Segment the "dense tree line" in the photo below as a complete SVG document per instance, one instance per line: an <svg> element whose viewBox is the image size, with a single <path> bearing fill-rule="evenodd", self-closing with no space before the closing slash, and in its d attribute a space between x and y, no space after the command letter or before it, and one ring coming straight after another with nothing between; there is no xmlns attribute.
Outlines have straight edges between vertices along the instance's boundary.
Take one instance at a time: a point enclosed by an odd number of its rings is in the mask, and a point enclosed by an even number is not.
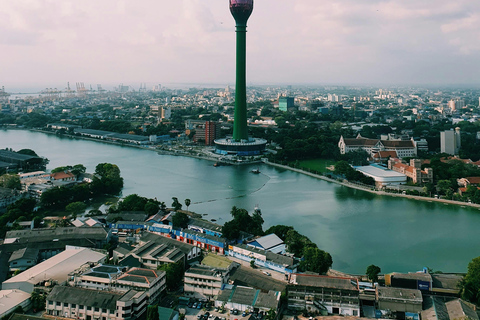
<svg viewBox="0 0 480 320"><path fill-rule="evenodd" d="M288 251L298 258L303 258L300 263L299 267L301 271L309 271L321 274L325 274L334 263L330 254L318 248L319 247L307 237L298 233L292 226L279 225L275 225L266 230L265 234L275 233L279 238L283 240L286 245Z"/></svg>
<svg viewBox="0 0 480 320"><path fill-rule="evenodd" d="M135 211L144 211L148 216L153 215L157 213L160 209L160 204L161 204L158 200L154 199L150 199L145 197L142 197L136 194L132 194L127 196L122 200L118 202L117 206L113 206L109 208L109 212Z"/></svg>
<svg viewBox="0 0 480 320"><path fill-rule="evenodd" d="M344 176L348 181L353 182L359 182L363 184L375 186L375 180L371 177L369 177L358 171L349 165L347 161L341 160L343 161L338 161L335 165L335 172L336 174Z"/></svg>
<svg viewBox="0 0 480 320"><path fill-rule="evenodd" d="M255 211L251 216L246 209L238 208L235 206L233 206L230 212L233 218L232 220L225 223L222 229L223 238L224 237L228 240L235 240L239 238L242 231L256 236L264 234L262 227L264 221L259 210L255 210Z"/></svg>
<svg viewBox="0 0 480 320"><path fill-rule="evenodd" d="M42 219L34 213L34 209L36 205L36 201L34 199L24 198L25 199L20 199L15 202L7 207L7 210L4 214L0 215L0 238L3 238L6 232L13 229L13 230L20 229L18 222L23 221L34 220L34 226L38 227ZM13 221L13 226L9 228L6 224Z"/></svg>

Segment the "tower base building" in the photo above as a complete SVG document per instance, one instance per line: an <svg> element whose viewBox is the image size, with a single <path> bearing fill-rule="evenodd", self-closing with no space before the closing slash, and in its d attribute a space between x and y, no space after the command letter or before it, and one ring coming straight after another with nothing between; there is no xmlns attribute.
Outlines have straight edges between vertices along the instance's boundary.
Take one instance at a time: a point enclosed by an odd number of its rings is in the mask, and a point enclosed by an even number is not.
<svg viewBox="0 0 480 320"><path fill-rule="evenodd" d="M215 140L215 144L216 148L215 151L217 154L227 155L248 156L260 155L264 151L267 142L265 139L257 138L250 138L247 140L236 141L227 137L226 139L219 139Z"/></svg>

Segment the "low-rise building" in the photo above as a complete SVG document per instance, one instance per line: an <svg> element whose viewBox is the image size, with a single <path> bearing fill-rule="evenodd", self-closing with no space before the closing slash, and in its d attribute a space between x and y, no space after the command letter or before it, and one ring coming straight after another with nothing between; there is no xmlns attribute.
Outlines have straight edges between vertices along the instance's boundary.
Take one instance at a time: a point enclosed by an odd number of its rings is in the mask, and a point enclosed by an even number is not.
<svg viewBox="0 0 480 320"><path fill-rule="evenodd" d="M46 282L53 282L60 283L66 281L68 278L70 273L76 270L86 264L90 265L91 264L103 263L106 259L106 255L102 253L85 248L73 247L67 247L64 251L47 260L42 262L19 274L7 280L2 283L2 289L15 289L24 291L28 293L33 292L35 286L41 286Z"/></svg>
<svg viewBox="0 0 480 320"><path fill-rule="evenodd" d="M406 313L413 314L419 314L422 310L423 297L419 289L410 289L387 287L377 287L376 291L377 307L382 313L383 318L384 316L393 314L402 318L404 318Z"/></svg>
<svg viewBox="0 0 480 320"><path fill-rule="evenodd" d="M292 257L284 255L274 253L270 251L262 250L258 249L242 244L230 246L229 247L228 255L242 260L247 262L254 261L255 265L267 268L283 273L295 273L298 266L298 262Z"/></svg>
<svg viewBox="0 0 480 320"><path fill-rule="evenodd" d="M247 243L247 245L258 249L270 251L274 253L281 254L285 254L286 248L285 243L274 233L270 234L262 237L260 237Z"/></svg>
<svg viewBox="0 0 480 320"><path fill-rule="evenodd" d="M39 252L39 250L35 248L29 248L27 247L14 251L10 257L8 262L10 271L15 271L17 270L22 271L33 266L37 263Z"/></svg>
<svg viewBox="0 0 480 320"><path fill-rule="evenodd" d="M399 173L376 164L374 164L367 166L355 166L354 169L375 180L375 184L377 188L383 188L388 186L404 184L407 182L407 177L405 174Z"/></svg>
<svg viewBox="0 0 480 320"><path fill-rule="evenodd" d="M215 307L224 307L231 310L247 311L256 312L260 311L267 312L272 309L277 311L279 304L281 292L275 291L270 291L267 293L261 291L253 288L240 286L224 285L221 291L215 301Z"/></svg>
<svg viewBox="0 0 480 320"><path fill-rule="evenodd" d="M298 310L316 313L325 313L341 315L360 316L360 305L358 281L352 278L346 278L299 274L292 274L290 278L290 283L287 288L288 296L288 305L289 309Z"/></svg>
<svg viewBox="0 0 480 320"><path fill-rule="evenodd" d="M224 284L227 283L230 269L214 268L202 265L191 266L185 273L184 280L184 290L185 294L199 299L212 298L218 294Z"/></svg>
<svg viewBox="0 0 480 320"><path fill-rule="evenodd" d="M421 167L422 161L419 159L411 159L409 165L402 163L399 159L395 158L391 158L388 162L388 168L396 172L406 175L413 183L417 183L423 185L429 183L433 183L433 168L426 168L422 170Z"/></svg>
<svg viewBox="0 0 480 320"><path fill-rule="evenodd" d="M138 318L145 312L148 300L146 292L131 290L124 293L97 290L56 285L47 297L46 306L46 312L48 315L69 318L90 320L95 319L126 320L133 320Z"/></svg>
<svg viewBox="0 0 480 320"><path fill-rule="evenodd" d="M6 290L0 290L0 319L2 319L15 311L18 307L22 307L23 310L28 310L30 304L30 300L31 294L20 290L14 289L10 289Z"/></svg>
<svg viewBox="0 0 480 320"><path fill-rule="evenodd" d="M472 304L461 299L446 300L439 297L431 296L427 296L425 299L425 309L421 313L421 319L424 320L479 320L479 317L477 313L476 306Z"/></svg>

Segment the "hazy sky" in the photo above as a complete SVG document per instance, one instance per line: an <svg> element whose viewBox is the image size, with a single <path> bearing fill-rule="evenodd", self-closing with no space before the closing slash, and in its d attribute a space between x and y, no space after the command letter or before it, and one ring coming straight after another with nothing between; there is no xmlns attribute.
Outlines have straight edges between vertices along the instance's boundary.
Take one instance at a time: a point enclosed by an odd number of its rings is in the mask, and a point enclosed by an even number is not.
<svg viewBox="0 0 480 320"><path fill-rule="evenodd" d="M87 85L129 83L137 85L141 82L152 83L233 83L235 78L235 42L234 21L228 9L228 0L0 0L0 85L16 87L26 84L65 87L67 83L83 82ZM366 84L370 83L401 84L478 84L480 75L480 1L476 0L275 0L255 0L255 7L248 24L247 43L247 77L249 83L291 83Z"/></svg>

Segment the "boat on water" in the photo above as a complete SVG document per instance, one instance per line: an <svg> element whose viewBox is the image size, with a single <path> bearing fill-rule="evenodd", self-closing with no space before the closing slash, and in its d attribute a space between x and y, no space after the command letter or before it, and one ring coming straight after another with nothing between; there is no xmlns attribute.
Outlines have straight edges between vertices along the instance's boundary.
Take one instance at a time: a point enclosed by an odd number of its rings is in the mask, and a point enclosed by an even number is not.
<svg viewBox="0 0 480 320"><path fill-rule="evenodd" d="M257 174L261 173L258 167L257 169L255 169L251 170L252 173Z"/></svg>

